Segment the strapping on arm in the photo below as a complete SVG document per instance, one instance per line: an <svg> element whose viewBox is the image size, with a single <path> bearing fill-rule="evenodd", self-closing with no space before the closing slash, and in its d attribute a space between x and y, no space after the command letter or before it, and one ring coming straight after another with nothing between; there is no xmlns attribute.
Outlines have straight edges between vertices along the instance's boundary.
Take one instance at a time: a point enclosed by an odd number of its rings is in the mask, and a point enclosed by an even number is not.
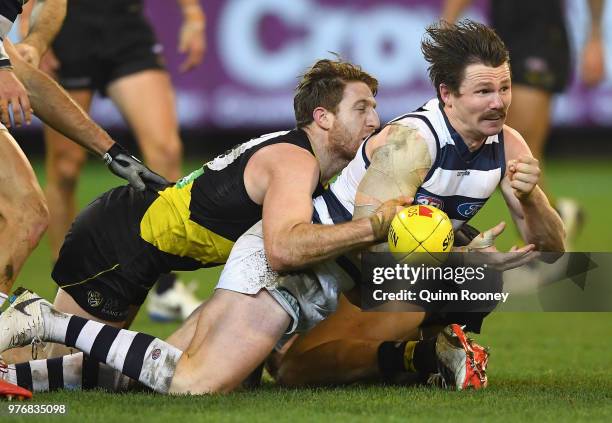
<svg viewBox="0 0 612 423"><path fill-rule="evenodd" d="M371 215L378 206L385 201L401 196L413 196L422 183L432 164L432 160L425 140L419 133L417 128L400 124L391 124L385 144L374 151L372 156L371 163L358 188L354 215L355 219Z"/></svg>

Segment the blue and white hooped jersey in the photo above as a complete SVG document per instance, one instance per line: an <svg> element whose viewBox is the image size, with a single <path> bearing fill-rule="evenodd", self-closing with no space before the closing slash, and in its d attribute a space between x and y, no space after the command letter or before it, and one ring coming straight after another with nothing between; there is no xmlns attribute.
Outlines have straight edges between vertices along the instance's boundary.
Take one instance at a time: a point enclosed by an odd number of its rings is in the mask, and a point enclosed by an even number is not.
<svg viewBox="0 0 612 423"><path fill-rule="evenodd" d="M459 134L452 128L437 99L432 99L416 111L392 120L400 124L405 121L418 125L421 134L430 134L426 138L432 159L432 166L426 176L424 181L415 194L415 204L432 205L444 211L448 215L456 229L471 219L484 205L501 181L505 173L505 161L503 132L489 137L477 151L470 152Z"/></svg>
<svg viewBox="0 0 612 423"><path fill-rule="evenodd" d="M433 205L445 211L451 220L455 230L468 221L481 209L500 183L505 173L505 158L503 140L503 133L489 137L480 149L471 153L458 133L452 128L437 99L432 99L417 111L399 117L391 121L417 127L427 143L433 164L415 195L415 203ZM362 144L354 158L325 192L314 199L313 223L335 224L351 221L354 210L354 201L358 186L370 163L365 152L366 140ZM347 287L351 283L360 283L361 275L359 268L344 255L314 267L315 272L319 278L330 280Z"/></svg>

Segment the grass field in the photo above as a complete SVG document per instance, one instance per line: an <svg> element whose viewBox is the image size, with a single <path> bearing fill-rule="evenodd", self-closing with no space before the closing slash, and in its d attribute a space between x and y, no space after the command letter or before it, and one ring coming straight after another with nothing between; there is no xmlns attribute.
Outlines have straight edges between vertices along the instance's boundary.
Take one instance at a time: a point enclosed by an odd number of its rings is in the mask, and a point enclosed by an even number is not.
<svg viewBox="0 0 612 423"><path fill-rule="evenodd" d="M6 403L0 403L0 421L150 422L189 421L399 421L447 420L464 421L612 421L612 313L495 313L486 320L483 334L477 339L492 348L489 371L490 389L477 392L448 392L419 388L368 386L361 385L338 388L289 390L276 387L270 381L259 390L238 392L230 395L193 398L183 397L165 397L148 393L112 394L97 392L62 392L35 395L34 403L67 405L68 413L63 416L8 416ZM552 193L574 197L584 204L588 219L583 232L574 245L576 251L612 251L612 232L610 224L612 168L610 160L551 161L546 169ZM18 282L51 299L56 289L49 276L51 265L47 243L44 239L24 268ZM86 169L79 190L80 201L84 204L106 189L120 182L99 165L91 163ZM473 222L478 228L486 228L509 218L500 196L495 196ZM186 280L197 279L201 296L207 296L215 284L218 268L183 275ZM165 337L176 325L151 323L142 312L134 323L134 329ZM501 238L498 247L506 249L517 242L516 231L510 226ZM197 164L193 162L186 169L196 168ZM43 173L37 165L37 174Z"/></svg>

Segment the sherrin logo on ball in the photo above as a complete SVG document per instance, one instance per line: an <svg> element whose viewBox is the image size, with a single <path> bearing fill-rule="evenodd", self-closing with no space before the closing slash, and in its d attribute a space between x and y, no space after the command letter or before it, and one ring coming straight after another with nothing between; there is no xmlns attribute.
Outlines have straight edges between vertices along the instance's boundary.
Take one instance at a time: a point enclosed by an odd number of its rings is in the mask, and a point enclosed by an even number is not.
<svg viewBox="0 0 612 423"><path fill-rule="evenodd" d="M397 214L392 221L388 235L389 250L397 255L400 262L418 264L423 263L435 265L443 263L446 259L446 254L451 251L454 241L454 234L451 222L446 213L435 207L427 205L413 205L404 209Z"/></svg>

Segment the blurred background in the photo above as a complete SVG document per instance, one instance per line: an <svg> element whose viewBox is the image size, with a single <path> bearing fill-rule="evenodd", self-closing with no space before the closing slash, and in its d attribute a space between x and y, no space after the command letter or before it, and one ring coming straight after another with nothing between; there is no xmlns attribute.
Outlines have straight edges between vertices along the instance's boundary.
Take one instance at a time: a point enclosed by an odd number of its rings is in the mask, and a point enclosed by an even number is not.
<svg viewBox="0 0 612 423"><path fill-rule="evenodd" d="M424 28L441 16L442 0L210 0L200 2L206 14L207 49L202 65L187 73L179 74L178 69L182 59L176 48L181 17L180 10L174 0L145 0L146 9L163 49L163 54L177 92L178 115L187 157L193 154L214 154L249 137L268 131L289 128L293 125L292 92L298 77L314 60L337 52L377 76L380 82L379 113L383 122L418 107L431 97L433 93L419 47ZM608 72L605 81L595 89L586 89L580 82L577 67L573 66L573 82L567 91L555 98L551 139L547 146L551 155L612 155L612 73ZM574 64L583 44L589 19L587 0L566 0L569 33ZM109 100L97 98L93 105L92 117L129 146L130 136L120 115ZM489 1L474 0L464 16L487 22ZM612 64L612 31L604 31L606 63ZM43 143L29 141L22 146L29 155L43 152ZM27 129L29 140L36 140L39 133L37 124ZM612 8L608 2L602 22L612 22Z"/></svg>

